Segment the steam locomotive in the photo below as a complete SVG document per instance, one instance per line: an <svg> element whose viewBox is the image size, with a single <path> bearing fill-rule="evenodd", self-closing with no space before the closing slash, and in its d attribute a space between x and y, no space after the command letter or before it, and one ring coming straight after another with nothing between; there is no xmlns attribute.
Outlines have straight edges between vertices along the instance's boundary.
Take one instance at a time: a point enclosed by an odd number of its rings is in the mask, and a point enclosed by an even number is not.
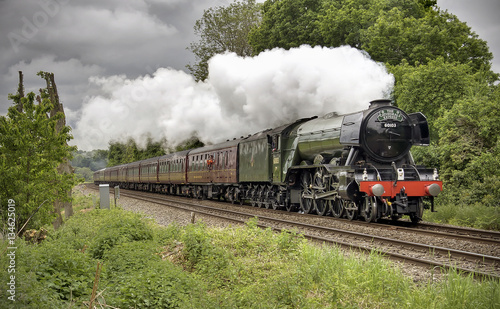
<svg viewBox="0 0 500 309"><path fill-rule="evenodd" d="M221 199L236 203L249 202L252 206L344 217L353 220L360 217L369 223L385 217L397 220L407 214L414 224L421 220L424 208L424 199L429 199L434 210L434 199L443 189L437 170L416 165L410 152L412 145L430 145L428 122L422 113L407 114L391 104L389 100L372 101L368 110L344 115L331 113L324 116L302 119L286 125L222 143L104 169L94 173L94 182L98 184L105 183L122 188L186 196L204 199Z"/></svg>

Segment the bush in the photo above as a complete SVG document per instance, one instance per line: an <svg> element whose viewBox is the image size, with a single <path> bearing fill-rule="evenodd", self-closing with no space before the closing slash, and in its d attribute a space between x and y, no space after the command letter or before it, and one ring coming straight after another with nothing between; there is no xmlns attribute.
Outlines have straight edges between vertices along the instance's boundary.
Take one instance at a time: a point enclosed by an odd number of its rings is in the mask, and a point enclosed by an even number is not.
<svg viewBox="0 0 500 309"><path fill-rule="evenodd" d="M152 240L153 236L152 228L138 216L123 216L118 220L114 220L107 225L102 227L95 239L90 245L90 251L93 257L98 259L102 258L105 252L111 249L118 244L136 241L148 240Z"/></svg>
<svg viewBox="0 0 500 309"><path fill-rule="evenodd" d="M202 295L203 284L195 279L181 268L167 261L162 260L159 245L154 241L135 241L117 245L104 253L104 262L107 266L107 271L103 279L101 288L106 288L106 302L116 307L125 308L202 308L204 303Z"/></svg>
<svg viewBox="0 0 500 309"><path fill-rule="evenodd" d="M38 263L32 269L36 274L37 279L40 283L53 291L53 295L62 300L73 300L85 295L90 295L95 275L97 260L82 252L73 249L63 243L49 242L41 246L35 248L34 252L38 257Z"/></svg>
<svg viewBox="0 0 500 309"><path fill-rule="evenodd" d="M432 222L450 224L461 226L473 227L474 228L500 231L500 207L495 207L485 206L478 203L474 204L443 203L439 203L436 207L437 212L433 213L429 211L424 212L424 220Z"/></svg>

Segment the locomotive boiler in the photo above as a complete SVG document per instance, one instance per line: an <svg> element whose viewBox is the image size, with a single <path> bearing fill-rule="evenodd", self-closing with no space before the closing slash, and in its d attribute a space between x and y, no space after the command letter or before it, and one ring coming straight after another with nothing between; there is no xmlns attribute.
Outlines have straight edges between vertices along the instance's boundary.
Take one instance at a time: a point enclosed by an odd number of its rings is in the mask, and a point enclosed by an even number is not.
<svg viewBox="0 0 500 309"><path fill-rule="evenodd" d="M289 124L223 143L98 171L93 175L96 183L109 183L126 188L171 194L178 194L200 198L220 198L233 202L248 202L253 206L348 218L352 220L360 217L369 222L385 217L395 220L407 214L414 223L421 220L424 207L424 199L432 199L442 191L442 184L435 169L418 166L414 162L410 152L412 145L429 145L429 129L425 116L420 113L408 114L393 105L387 100L375 100L365 111L344 115L331 113L321 117L305 118Z"/></svg>

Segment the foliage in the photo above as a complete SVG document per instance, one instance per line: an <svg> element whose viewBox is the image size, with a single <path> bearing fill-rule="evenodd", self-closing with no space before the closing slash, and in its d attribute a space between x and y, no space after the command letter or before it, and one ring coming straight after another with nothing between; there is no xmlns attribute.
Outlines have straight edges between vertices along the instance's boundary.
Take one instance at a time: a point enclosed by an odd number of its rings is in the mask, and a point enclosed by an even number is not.
<svg viewBox="0 0 500 309"><path fill-rule="evenodd" d="M195 34L199 36L200 40L191 44L188 49L192 51L196 57L197 63L192 66L187 64L187 67L195 77L197 81L204 80L208 77L208 62L210 58L217 54L223 53L227 51L235 53L240 56L250 56L252 53L252 48L248 42L248 35L250 31L260 20L259 4L254 0L243 0L232 3L226 7L220 6L205 10L202 18L196 21L194 28Z"/></svg>
<svg viewBox="0 0 500 309"><path fill-rule="evenodd" d="M137 216L122 216L122 220L110 222L106 229L101 231L95 238L91 244L89 250L93 257L100 259L106 251L108 251L116 245L136 241L142 241L151 240L153 236L151 229L144 221L138 220Z"/></svg>
<svg viewBox="0 0 500 309"><path fill-rule="evenodd" d="M258 27L253 29L250 34L249 39L255 55L267 49L272 49L278 47L287 49L305 44L313 46L318 45L324 46L322 37L320 33L318 22L319 15L322 9L322 0L283 0L279 1L266 1L262 8L262 21Z"/></svg>
<svg viewBox="0 0 500 309"><path fill-rule="evenodd" d="M399 65L404 59L412 65L426 63L430 60L442 57L448 62L456 62L469 65L475 71L487 71L491 69L490 61L494 58L485 41L480 39L464 22L460 22L456 16L446 12L431 10L426 10L425 15L419 18L407 14L396 7L388 11L382 11L375 23L365 30L361 31L362 41L361 48L369 53L374 60L381 61L393 65Z"/></svg>
<svg viewBox="0 0 500 309"><path fill-rule="evenodd" d="M467 193L459 192L452 187L446 185L446 189L439 198L441 200L437 208L437 212L425 211L423 219L428 221L445 224L449 224L461 226L466 226L481 229L500 231L500 207L485 206L477 202L470 204L459 202L457 202L454 194L459 193L467 197Z"/></svg>
<svg viewBox="0 0 500 309"><path fill-rule="evenodd" d="M326 45L336 47L346 45L361 49L367 38L363 33L376 23L380 15L393 9L395 9L406 17L412 17L416 19L422 18L425 14L425 12L435 5L437 1L394 1L378 0L374 1L360 0L353 0L349 1L323 1L323 9L321 14L319 14L319 26ZM386 39L393 39L393 35Z"/></svg>
<svg viewBox="0 0 500 309"><path fill-rule="evenodd" d="M76 179L73 174L59 174L57 168L64 159L70 157L75 148L66 144L72 138L69 127L64 126L59 133L55 131L56 122L64 116L60 113L49 119L48 115L54 106L43 92L39 104L35 104L35 95L32 91L24 97L17 95L10 95L10 98L18 105L9 107L7 115L0 117L0 175L1 173L0 184L2 188L0 199L4 223L7 212L7 199L13 199L16 203L16 221L18 229L41 204L43 205L30 221L27 228L36 228L53 221L54 217L52 213L55 200L67 201L68 197L66 193L75 185ZM20 103L22 107L22 113L17 109Z"/></svg>
<svg viewBox="0 0 500 309"><path fill-rule="evenodd" d="M12 295L8 293L6 288L0 289L0 309L23 308L60 308L64 307L65 302L58 298L57 291L55 291L46 282L39 280L39 276L44 274L34 270L38 268L45 262L45 257L37 252L38 246L26 244L22 239L17 239L15 243L16 265L16 270L14 274L7 271L9 261L4 253L0 258L0 280L6 283L10 281L10 276L15 274L16 287L16 294L15 303L6 298ZM0 241L0 250L9 254L10 250L6 251L6 247L12 247L5 241ZM52 281L60 280L56 276Z"/></svg>
<svg viewBox="0 0 500 309"><path fill-rule="evenodd" d="M469 92L471 85L474 81L474 77L469 66L464 64L446 62L443 58L439 58L428 63L412 66L405 61L397 66L389 66L390 70L395 76L396 81L393 94L395 104L404 110L409 113L418 112L424 112L430 124L431 133L436 141L439 136L438 131L435 127L434 122L444 115L458 100Z"/></svg>
<svg viewBox="0 0 500 309"><path fill-rule="evenodd" d="M69 244L49 242L35 250L40 260L32 269L36 274L38 281L42 283L53 292L54 297L61 300L69 300L80 297L87 294L90 289L91 291L95 273L96 261L87 255L70 247Z"/></svg>
<svg viewBox="0 0 500 309"><path fill-rule="evenodd" d="M106 167L107 165L108 154L108 150L98 150L86 151L78 150L72 153L73 158L71 161L71 165L76 168L87 168L92 171L96 171Z"/></svg>
<svg viewBox="0 0 500 309"><path fill-rule="evenodd" d="M143 308L199 308L204 306L199 282L188 273L183 272L182 268L161 259L158 243L154 241L136 241L121 244L106 252L103 260L109 265L104 284L108 287L106 295L106 302L120 308L128 308L132 307Z"/></svg>
<svg viewBox="0 0 500 309"><path fill-rule="evenodd" d="M115 141L109 142L108 159L108 166L114 166L122 164L129 163L159 156L165 155L166 141L162 140L157 142L153 141L152 137L148 136L146 139L146 144L144 148L140 148L134 139L130 138L128 140L126 143Z"/></svg>
<svg viewBox="0 0 500 309"><path fill-rule="evenodd" d="M374 251L368 256L347 256L337 248L310 244L300 235L286 231L279 233L258 228L256 219L250 220L246 226L222 229L209 228L200 223L183 227L176 225L157 227L140 215L114 209L80 212L70 218L62 228L51 232L50 237L39 245L28 245L19 239L16 244L18 258L16 262L17 306L29 308L55 308L78 307L90 299L97 261L103 263L98 289L99 301L113 307L128 308L343 308L365 307L370 308L450 308L454 307L479 308L498 308L500 284L495 280L476 281L471 277L466 277L450 272L442 282L423 281L416 284ZM98 261L91 255L101 242L93 239L105 234L116 235L124 240L102 251L102 256ZM120 234L153 235L143 240L124 239ZM0 289L0 308L6 308L5 289ZM131 232L125 232L123 225L113 223L118 221L126 221ZM6 269L8 260L1 257L0 268ZM0 272L0 281L7 282L7 272ZM1 251L8 244L2 242Z"/></svg>
<svg viewBox="0 0 500 309"><path fill-rule="evenodd" d="M474 72L490 70L492 56L485 41L480 39L464 22L459 21L457 17L436 7L436 1L428 0L378 0L374 1L360 0L345 0L341 1L325 0L283 0L279 1L266 1L263 6L262 23L250 33L250 41L255 53L278 47L287 49L305 44L333 47L347 45L367 51L374 60L397 66L405 59L410 65L423 64L442 56L447 62L457 62L470 65ZM490 78L494 79L496 75L492 74Z"/></svg>
<svg viewBox="0 0 500 309"><path fill-rule="evenodd" d="M196 134L191 137L181 142L176 146L172 149L171 147L169 150L171 152L179 152L185 150L193 149L205 146L205 144L200 140Z"/></svg>
<svg viewBox="0 0 500 309"><path fill-rule="evenodd" d="M475 82L470 93L456 102L437 123L441 137L440 144L438 149L441 162L442 178L450 184L448 188L447 202L457 205L480 205L496 207L500 198L500 141L498 137L500 133L500 113L498 109L500 102L500 88L496 86L488 86L483 83Z"/></svg>
<svg viewBox="0 0 500 309"><path fill-rule="evenodd" d="M90 168L84 167L76 167L74 173L79 176L82 182L92 182L93 180L93 172Z"/></svg>

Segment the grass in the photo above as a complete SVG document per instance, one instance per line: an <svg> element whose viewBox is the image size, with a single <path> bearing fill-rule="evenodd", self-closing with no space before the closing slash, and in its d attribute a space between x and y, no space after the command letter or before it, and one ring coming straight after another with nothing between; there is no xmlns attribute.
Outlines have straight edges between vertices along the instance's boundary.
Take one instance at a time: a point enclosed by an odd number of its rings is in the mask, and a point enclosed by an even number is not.
<svg viewBox="0 0 500 309"><path fill-rule="evenodd" d="M481 229L500 231L500 207L489 207L478 204L472 205L465 205L461 204L457 205L451 204L441 204L436 207L437 212L424 211L424 215L423 219L430 222L450 224L454 225L470 227Z"/></svg>
<svg viewBox="0 0 500 309"><path fill-rule="evenodd" d="M16 263L17 307L22 308L88 308L97 262L104 263L98 288L99 302L119 308L475 308L500 308L500 285L498 281L488 280L480 282L452 271L445 275L443 280L415 283L391 263L376 252L366 255L356 254L349 256L336 247L311 244L298 233L287 231L276 233L258 228L256 219L250 221L244 227L210 228L201 223L183 227L175 225L161 227L137 214L116 208L109 210L78 211L57 231L51 231L47 240L38 245L29 245L17 239ZM12 303L6 300L6 289L0 289L0 308L8 308ZM2 255L0 268L6 269L9 261ZM0 272L0 282L8 282L7 272ZM3 243L0 247L2 252L7 245Z"/></svg>

